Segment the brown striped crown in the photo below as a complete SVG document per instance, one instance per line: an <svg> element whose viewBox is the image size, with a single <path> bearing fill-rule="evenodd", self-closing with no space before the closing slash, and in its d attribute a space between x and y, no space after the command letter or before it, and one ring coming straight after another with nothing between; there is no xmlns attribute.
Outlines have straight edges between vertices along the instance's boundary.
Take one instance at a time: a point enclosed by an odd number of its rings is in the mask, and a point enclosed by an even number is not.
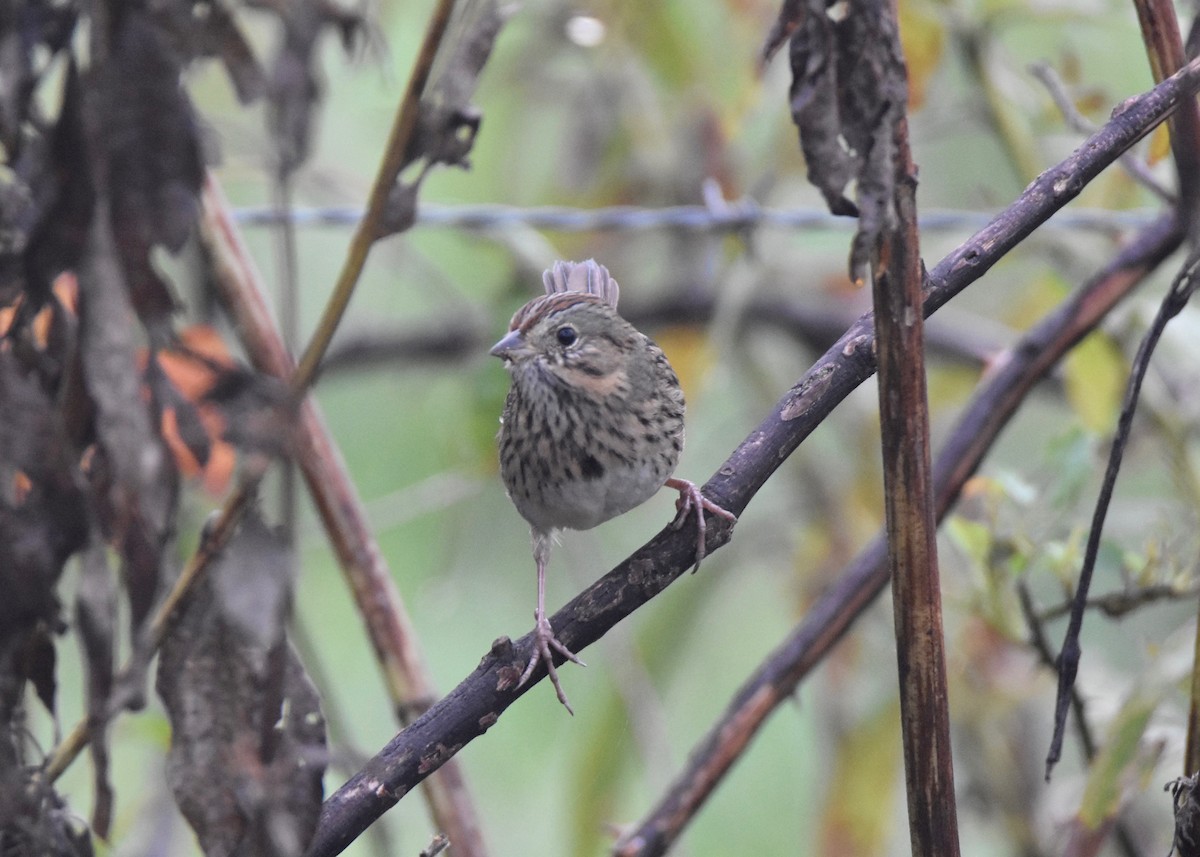
<svg viewBox="0 0 1200 857"><path fill-rule="evenodd" d="M559 292L534 299L518 310L513 316L509 327L509 331L519 331L523 336L544 319L583 304L593 304L601 307L607 303L603 298L595 295L578 292Z"/></svg>

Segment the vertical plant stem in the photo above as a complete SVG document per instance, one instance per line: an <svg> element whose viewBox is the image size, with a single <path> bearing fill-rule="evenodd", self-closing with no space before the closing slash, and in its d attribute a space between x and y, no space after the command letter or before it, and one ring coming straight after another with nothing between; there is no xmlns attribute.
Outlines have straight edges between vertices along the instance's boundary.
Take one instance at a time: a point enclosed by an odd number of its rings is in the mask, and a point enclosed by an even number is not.
<svg viewBox="0 0 1200 857"><path fill-rule="evenodd" d="M1157 84L1174 74L1186 64L1187 59L1175 7L1170 0L1133 0L1154 79ZM1190 100L1168 119L1171 146L1179 181L1179 198L1182 212L1187 219L1189 236L1195 241L1197 228L1195 206L1200 197L1200 109L1194 100Z"/></svg>
<svg viewBox="0 0 1200 857"><path fill-rule="evenodd" d="M377 658L399 723L406 725L436 698L436 691L424 665L419 640L367 520L365 510L315 402L309 398L300 405L297 462L355 600ZM212 263L215 282L250 359L257 370L286 379L294 369L293 359L271 318L260 276L241 240L219 185L210 175L203 196L202 237ZM473 802L459 766L450 762L424 783L430 787L423 790L436 824L450 837L457 855L480 857L486 853Z"/></svg>
<svg viewBox="0 0 1200 857"><path fill-rule="evenodd" d="M1185 756L1183 766L1183 776L1189 776L1200 771L1200 622L1198 622L1195 635L1192 675L1187 726Z"/></svg>
<svg viewBox="0 0 1200 857"><path fill-rule="evenodd" d="M897 224L884 238L880 264L872 285L876 322L888 561L892 586L900 686L902 732L912 854L957 857L959 852L940 595L924 352L922 276L916 213L916 173L908 143L906 119L897 123L894 196Z"/></svg>
<svg viewBox="0 0 1200 857"><path fill-rule="evenodd" d="M273 230L277 268L279 323L283 345L289 355L294 353L299 341L299 296L297 266L296 227L290 215L292 206L292 194L291 173L281 167L276 172L273 185L274 199L273 204L278 220ZM288 541L294 545L296 536L297 514L297 492L295 463L286 458L280 462L279 498L280 502L280 520ZM214 184L210 178L208 185Z"/></svg>

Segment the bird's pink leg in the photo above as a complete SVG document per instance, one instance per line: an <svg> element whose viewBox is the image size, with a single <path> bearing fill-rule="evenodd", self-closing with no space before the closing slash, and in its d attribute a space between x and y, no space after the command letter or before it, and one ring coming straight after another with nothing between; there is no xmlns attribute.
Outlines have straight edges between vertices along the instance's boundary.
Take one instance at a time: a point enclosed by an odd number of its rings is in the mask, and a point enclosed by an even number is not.
<svg viewBox="0 0 1200 857"><path fill-rule="evenodd" d="M693 568L693 572L699 569L701 562L706 554L706 524L704 513L706 511L723 518L733 523L737 523L737 516L707 499L696 484L686 479L670 477L664 485L678 491L680 495L676 503L677 515L674 524L676 529L681 528L692 510L696 512L698 539L695 564Z"/></svg>
<svg viewBox="0 0 1200 857"><path fill-rule="evenodd" d="M558 676L551 649L558 652L566 659L582 666L587 665L557 639L545 613L545 576L550 544L550 536L534 532L534 556L537 567L537 602L535 612L535 636L534 651L517 685L521 687L529 680L539 660L545 663L548 675L556 692L557 698L572 716L573 710L561 685Z"/></svg>

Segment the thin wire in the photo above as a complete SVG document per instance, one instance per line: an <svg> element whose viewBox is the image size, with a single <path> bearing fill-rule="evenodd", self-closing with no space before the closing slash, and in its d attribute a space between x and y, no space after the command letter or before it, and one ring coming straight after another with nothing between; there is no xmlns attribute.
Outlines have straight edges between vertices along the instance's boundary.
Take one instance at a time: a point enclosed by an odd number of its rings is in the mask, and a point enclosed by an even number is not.
<svg viewBox="0 0 1200 857"><path fill-rule="evenodd" d="M764 228L852 231L856 226L855 219L835 216L821 208L768 209L750 200L729 201L716 209L701 204L656 208L621 206L593 209L562 207L520 207L500 205L457 206L420 205L416 226L480 231L490 231L523 227L562 232L636 231L667 229L707 232L732 232ZM1120 211L1082 208L1058 212L1045 226L1049 229L1109 233L1144 228L1161 214L1156 207ZM352 228L361 219L362 208L350 206L296 208L291 214L291 222L298 227ZM993 212L949 210L927 210L918 218L921 229L928 231L963 231L980 229L992 220ZM243 226L276 226L284 216L270 206L251 206L235 210L236 221Z"/></svg>

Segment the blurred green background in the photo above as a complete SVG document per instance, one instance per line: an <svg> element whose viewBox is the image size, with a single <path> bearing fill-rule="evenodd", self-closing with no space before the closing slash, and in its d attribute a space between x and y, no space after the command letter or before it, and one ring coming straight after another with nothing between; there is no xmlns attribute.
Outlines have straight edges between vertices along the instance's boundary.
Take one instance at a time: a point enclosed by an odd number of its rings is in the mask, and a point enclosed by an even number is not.
<svg viewBox="0 0 1200 857"><path fill-rule="evenodd" d="M555 259L596 257L614 272L628 316L665 301L715 301L709 323L647 326L681 372L688 398L688 443L679 474L703 482L818 355L812 344L776 327L740 323L747 302L761 298L847 322L868 307L869 294L845 281L849 226L722 235L652 228L580 233L516 227L469 231L420 225L375 247L339 337L397 338L430 332L482 341L469 357L341 367L322 378L315 392L364 500L439 689L446 692L472 670L496 637L530 630L535 581L526 525L504 497L493 442L508 377L487 351L515 309L540 290L540 271ZM494 855L604 854L615 832L648 810L741 683L882 521L875 390L866 384L779 471L741 518L734 542L583 654L589 666L562 670L576 717L570 718L541 684L460 754ZM423 186L423 204L581 207L700 205L704 180L714 178L729 201L749 197L768 208L817 208L789 116L787 49L759 74L756 58L778 7L760 0L559 3L529 0L506 25L474 100L485 115L468 171L437 170ZM1010 584L1021 576L1048 605L1059 601L1075 571L1127 364L1158 290L1130 304L1025 407L941 541L964 850L977 855L1043 853L1078 806L1084 782L1075 746L1049 787L1040 778L1052 708L1052 681L1029 652ZM1113 106L1152 85L1132 8L1114 0L901 0L914 97L913 139L922 208L994 213L1078 142L1026 64L1050 62L1086 116L1102 123ZM890 605L880 601L791 704L776 713L675 851L690 856L907 853ZM1110 523L1100 591L1161 579L1190 585L1196 541L1193 317L1185 315L1169 339ZM378 31L356 58L329 37L320 49L324 96L311 159L294 178L298 208L362 204L431 3L382 1L368 11ZM1117 248L1120 231L1053 228L1042 231L935 319L929 333L974 344L935 352L929 378L937 444L993 353L1054 305ZM299 535L298 633L327 703L336 762L326 777L328 793L396 731L371 650L316 518L304 505ZM1093 616L1081 680L1100 730L1138 683L1166 685L1149 734L1164 742L1136 782L1133 817L1149 855L1170 847L1170 808L1156 784L1177 773L1185 697L1174 685L1190 651L1188 606L1154 604L1117 625ZM159 708L115 723L116 854L187 853L193 838L171 807L160 769L169 731ZM236 207L269 204L272 154L261 107L241 108L220 68L208 66L187 82L219 157L216 173ZM566 532L551 561L547 606L554 610L659 530L674 514L667 495L589 533ZM351 229L307 226L298 232L301 335L312 329L342 262ZM418 796L410 795L347 853L416 855L435 833ZM1153 206L1154 198L1114 168L1088 187L1077 206L1115 211ZM976 224L961 219L921 237L928 265L966 238ZM278 234L250 226L244 233L268 282L277 280ZM69 724L81 713L75 659L64 654L60 717ZM77 812L90 806L87 765L81 760L62 781ZM278 35L248 12L243 19L267 57ZM187 499L197 526L216 499L194 490ZM1162 157L1159 136L1142 146L1142 158ZM1169 183L1170 163L1158 159L1153 169Z"/></svg>

